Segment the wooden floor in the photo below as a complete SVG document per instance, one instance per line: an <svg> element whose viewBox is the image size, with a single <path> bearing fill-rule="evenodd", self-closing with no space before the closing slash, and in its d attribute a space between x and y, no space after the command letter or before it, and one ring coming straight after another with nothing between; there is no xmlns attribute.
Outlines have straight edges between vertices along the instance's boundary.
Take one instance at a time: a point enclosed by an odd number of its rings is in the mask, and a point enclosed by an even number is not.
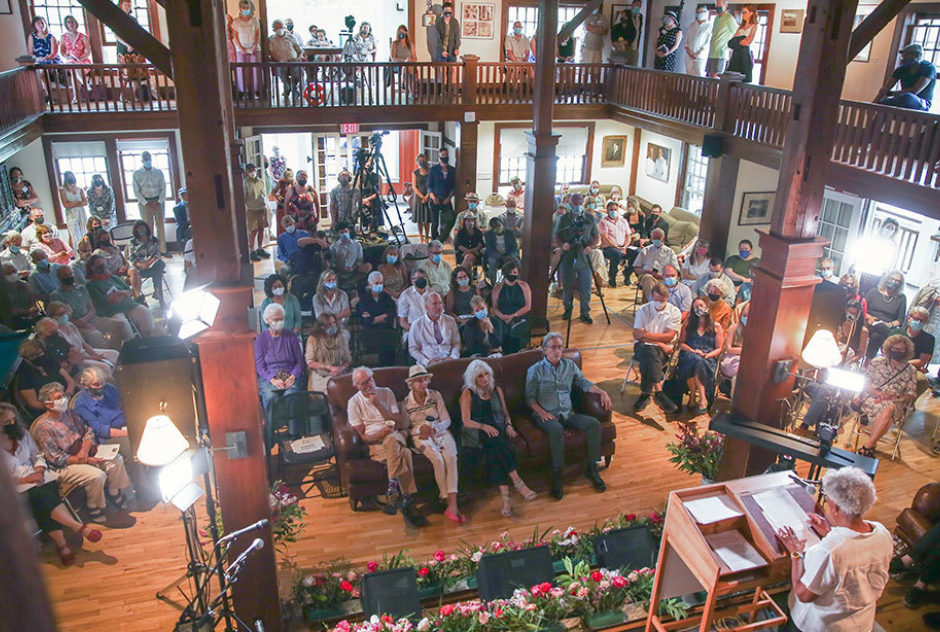
<svg viewBox="0 0 940 632"><path fill-rule="evenodd" d="M302 568L340 557L362 562L407 549L415 556L423 556L438 548L455 551L463 542L483 543L506 531L521 539L531 534L534 527L586 527L618 512L639 512L662 508L670 490L699 484L698 479L678 472L667 460L665 444L673 440L675 421L668 421L652 405L640 419L630 409L639 389L630 384L622 397L618 393L630 355L633 288L604 291L612 321L608 327L595 296L592 327L576 321L571 330L571 346L582 348L585 374L612 394L618 434L617 447L611 467L603 473L609 489L605 494L595 493L584 478L570 478L563 502L548 498L547 473L523 473L540 497L527 504L515 495L515 516L506 519L498 515L499 499L493 491L464 508L470 519L465 525L454 525L439 514L430 516L430 526L422 530L406 528L401 518L375 513L352 513L346 500L303 500L308 511L305 532L283 560ZM41 552L41 568L63 632L83 632L115 626L140 632L164 632L171 629L179 611L155 599L155 592L184 572L184 541L179 512L161 505L147 512L132 514L134 524L105 529L105 537L97 544L86 543L73 568L61 568L50 546ZM880 499L869 517L893 529L896 515L909 504L913 493L923 484L940 479L940 460L929 452L929 437L940 413L940 400L930 400L929 395L918 403L918 412L908 424L900 459L890 463L885 455L875 482ZM922 629L920 616L927 609L907 610L901 602L904 588L892 582L879 603L878 621L887 631L905 632ZM564 332L560 303L553 298L548 309L553 326ZM264 276L272 267L269 261L256 264L256 276ZM176 256L170 267L180 265Z"/></svg>

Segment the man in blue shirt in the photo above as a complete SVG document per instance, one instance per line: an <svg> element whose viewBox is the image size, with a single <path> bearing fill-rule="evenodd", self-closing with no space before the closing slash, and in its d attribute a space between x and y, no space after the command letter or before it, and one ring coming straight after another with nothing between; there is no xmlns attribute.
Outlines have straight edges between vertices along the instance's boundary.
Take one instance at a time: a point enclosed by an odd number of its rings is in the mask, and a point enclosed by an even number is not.
<svg viewBox="0 0 940 632"><path fill-rule="evenodd" d="M73 408L76 413L91 427L99 444L106 443L118 437L127 437L126 420L125 414L122 408L121 399L118 389L112 384L108 383L106 375L100 368L92 366L83 370L80 379L83 389L76 395Z"/></svg>
<svg viewBox="0 0 940 632"><path fill-rule="evenodd" d="M876 102L880 104L902 108L923 111L930 111L936 79L936 69L934 65L923 59L923 47L919 44L910 44L899 51L902 61L886 81L876 97ZM900 81L901 90L892 92L891 88Z"/></svg>
<svg viewBox="0 0 940 632"><path fill-rule="evenodd" d="M552 484L552 496L560 500L563 496L562 474L564 465L564 445L563 432L565 428L585 431L588 456L585 474L597 491L602 492L606 490L606 485L599 475L597 465L600 455L600 422L594 417L573 412L571 393L574 386L586 393L594 393L600 396L601 405L606 411L611 409L611 401L609 395L584 377L583 373L573 361L562 357L564 346L562 335L557 332L549 332L542 340L543 359L529 367L526 378L525 391L526 401L533 411L533 423L548 435L553 469Z"/></svg>
<svg viewBox="0 0 940 632"><path fill-rule="evenodd" d="M434 166L430 169L428 180L428 187L431 197L431 226L432 238L444 242L449 238L456 219L453 203L453 198L455 190L456 170L448 164L449 153L447 148L442 148L439 153L439 164Z"/></svg>
<svg viewBox="0 0 940 632"><path fill-rule="evenodd" d="M284 232L278 236L277 242L278 246L277 259L285 264L277 270L281 273L288 275L292 273L294 265L293 258L300 251L299 239L310 237L309 232L296 228L294 218L286 213L281 222Z"/></svg>

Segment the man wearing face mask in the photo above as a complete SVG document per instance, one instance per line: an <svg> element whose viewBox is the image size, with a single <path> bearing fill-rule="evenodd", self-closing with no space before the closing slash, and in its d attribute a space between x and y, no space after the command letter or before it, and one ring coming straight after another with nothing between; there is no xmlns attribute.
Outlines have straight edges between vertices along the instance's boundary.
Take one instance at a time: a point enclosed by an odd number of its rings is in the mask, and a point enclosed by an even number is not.
<svg viewBox="0 0 940 632"><path fill-rule="evenodd" d="M649 213L645 217L643 221L643 228L641 236L641 244L645 246L650 244L651 239L651 235L654 229L659 229L664 233L662 238L664 242L668 241L669 224L667 220L662 217L662 207L657 204L653 204L650 209Z"/></svg>
<svg viewBox="0 0 940 632"><path fill-rule="evenodd" d="M693 288L695 296L702 297L706 295L706 284L713 281L720 290L721 295L730 306L734 305L736 292L733 281L725 274L723 261L720 257L714 256L709 262L708 273L701 276L696 282Z"/></svg>
<svg viewBox="0 0 940 632"><path fill-rule="evenodd" d="M514 204L514 208L521 214L525 208L525 191L524 184L518 176L514 176L510 182L511 190L506 194L507 207L508 209L508 203L511 199Z"/></svg>
<svg viewBox="0 0 940 632"><path fill-rule="evenodd" d="M465 225L465 221L469 218L473 219L478 229L482 231L486 230L484 218L479 208L479 203L480 199L477 193L471 192L465 194L464 198L467 204L467 209L460 212L457 216L455 226L455 235L461 227Z"/></svg>
<svg viewBox="0 0 940 632"><path fill-rule="evenodd" d="M35 232L38 226L45 225L44 211L40 208L32 208L29 213L30 223L21 231L22 243L22 248L28 252L40 242ZM50 223L48 226L52 231L53 236L58 237L58 232L54 225Z"/></svg>
<svg viewBox="0 0 940 632"><path fill-rule="evenodd" d="M281 224L284 230L278 237L277 241L278 247L277 258L281 265L277 266L279 271L285 271L284 274L290 274L294 266L293 261L296 254L300 251L301 246L300 241L310 237L310 233L305 230L297 229L295 221L290 215L286 215L281 219Z"/></svg>
<svg viewBox="0 0 940 632"><path fill-rule="evenodd" d="M503 47L506 61L516 63L527 63L530 45L530 38L523 33L523 27L521 21L515 21L512 26L512 33L505 35Z"/></svg>
<svg viewBox="0 0 940 632"><path fill-rule="evenodd" d="M681 328L682 315L679 309L668 302L669 290L663 283L657 283L651 289L651 300L637 310L634 322L633 335L635 341L634 358L638 365L641 377L641 394L632 407L636 413L644 410L652 397L665 413L674 413L679 408L662 391L664 372L672 352L675 340Z"/></svg>
<svg viewBox="0 0 940 632"><path fill-rule="evenodd" d="M603 62L602 56L605 37L608 31L607 19L598 8L584 20L585 33L582 44L581 51L581 62L585 64L598 64Z"/></svg>
<svg viewBox="0 0 940 632"><path fill-rule="evenodd" d="M661 228L654 228L651 233L651 243L642 249L634 262L634 271L638 278L638 282L643 291L644 299L648 301L652 287L663 280L663 272L668 264L678 269L678 261L675 252L664 244L665 234Z"/></svg>
<svg viewBox="0 0 940 632"><path fill-rule="evenodd" d="M6 241L6 249L0 252L0 264L8 264L14 266L21 277L27 277L32 268L32 262L27 253L22 246L22 237L20 233L16 231L12 231L7 234Z"/></svg>
<svg viewBox="0 0 940 632"><path fill-rule="evenodd" d="M248 242L251 261L255 262L271 257L263 248L263 240L264 230L267 225L266 192L263 178L259 177L256 166L250 163L245 168L246 175L243 181L246 221L248 232Z"/></svg>
<svg viewBox="0 0 940 632"><path fill-rule="evenodd" d="M443 247L441 241L435 239L430 242L428 248L429 255L427 260L422 263L420 267L426 274L431 289L443 296L449 291L452 268L448 263L443 261Z"/></svg>
<svg viewBox="0 0 940 632"><path fill-rule="evenodd" d="M684 45L686 69L686 75L705 76L707 58L710 51L710 46L712 35L712 27L708 19L708 9L701 5L696 8L696 19L687 28Z"/></svg>
<svg viewBox="0 0 940 632"><path fill-rule="evenodd" d="M0 322L11 329L25 329L31 327L39 315L39 308L36 302L36 297L26 282L19 279L15 268L9 264L1 264L0 269L0 317Z"/></svg>
<svg viewBox="0 0 940 632"><path fill-rule="evenodd" d="M134 336L127 319L110 318L98 316L85 285L76 279L72 270L67 266L61 266L55 271L59 282L59 288L51 295L50 300L61 302L69 306L72 311L70 320L79 330L86 342L93 347L119 349L124 342Z"/></svg>
<svg viewBox="0 0 940 632"><path fill-rule="evenodd" d="M333 227L342 222L354 227L357 219L355 212L357 191L352 183L352 176L348 170L342 169L338 175L337 180L338 184L330 191L330 208L329 210Z"/></svg>
<svg viewBox="0 0 940 632"><path fill-rule="evenodd" d="M665 265L663 272L663 284L668 288L669 292L668 302L679 309L682 317L683 323L688 316L692 305L693 297L690 289L686 285L679 282L679 273L677 268L672 265Z"/></svg>
<svg viewBox="0 0 940 632"><path fill-rule="evenodd" d="M97 442L93 429L74 411L69 409L69 400L61 384L54 382L42 387L39 392L39 398L46 410L33 424L30 432L50 468L57 473L60 484L67 487L80 486L85 490L89 515L94 522L104 522L106 518L105 510L108 500L119 510L126 510L131 502L129 496L133 491L120 454L108 460L94 456L97 448Z"/></svg>
<svg viewBox="0 0 940 632"><path fill-rule="evenodd" d="M642 6L642 0L634 0L629 10L622 11L617 22L611 29L611 40L616 56L612 54L612 61L632 66L637 66L639 57L639 44L642 32L643 17L641 12Z"/></svg>
<svg viewBox="0 0 940 632"><path fill-rule="evenodd" d="M165 214L164 201L166 197L166 180L162 171L153 166L152 157L149 152L145 151L141 155L141 167L134 172L132 177L134 194L137 200L141 219L149 225L152 233L157 235L161 254L168 259L165 236Z"/></svg>
<svg viewBox="0 0 940 632"><path fill-rule="evenodd" d="M302 61L304 54L302 48L293 37L289 35L282 20L275 20L272 24L274 34L269 37L268 51L272 61L282 63ZM277 66L277 75L282 85L283 97L286 104L291 97L295 105L299 105L300 93L300 84L302 80L302 68L294 66Z"/></svg>
<svg viewBox="0 0 940 632"><path fill-rule="evenodd" d="M708 57L706 64L706 71L709 77L719 77L725 70L729 53L728 43L734 35L738 28L737 22L732 14L727 11L727 0L716 0L716 7L717 16L713 22Z"/></svg>
<svg viewBox="0 0 940 632"><path fill-rule="evenodd" d="M443 2L443 11L440 19L437 20L435 25L441 43L439 56L435 57L432 61L441 62L455 62L459 61L461 39L460 26L458 21L454 16L453 2L447 1Z"/></svg>
<svg viewBox="0 0 940 632"><path fill-rule="evenodd" d="M583 195L576 193L570 197L569 210L554 223L553 235L555 244L561 251L561 260L559 266L562 275L564 312L563 319L568 321L572 314L574 289L578 288L580 300L580 319L587 324L591 324L590 307L592 290L593 272L590 260L590 255L600 242L596 221L592 214L583 212Z"/></svg>
<svg viewBox="0 0 940 632"><path fill-rule="evenodd" d="M36 295L43 301L47 301L50 295L59 288L59 283L56 271L60 265L53 266L49 261L45 253L40 250L33 250L30 254L35 269L29 274L28 281L31 288Z"/></svg>
<svg viewBox="0 0 940 632"><path fill-rule="evenodd" d="M108 382L108 376L98 367L90 367L83 370L80 377L80 383L83 388L75 397L73 410L93 429L97 443L122 443L118 438L127 437L126 418L122 406L121 396L116 386Z"/></svg>
<svg viewBox="0 0 940 632"><path fill-rule="evenodd" d="M598 225L600 244L604 257L609 261L608 276L608 286L616 288L616 275L619 267L626 257L627 249L631 232L629 224L620 213L618 203L612 200L607 203L607 210L605 216ZM626 274L623 282L627 282Z"/></svg>
<svg viewBox="0 0 940 632"><path fill-rule="evenodd" d="M923 48L921 44L913 43L900 50L901 60L899 65L885 82L875 99L876 103L897 107L921 111L929 111L931 106L937 73L934 65L923 59ZM901 89L897 91L891 90L898 81L901 85Z"/></svg>
<svg viewBox="0 0 940 632"><path fill-rule="evenodd" d="M929 312L921 307L912 307L908 315L907 325L902 334L912 341L914 346L913 355L909 362L917 371L917 382L915 399L928 389L926 371L934 351L935 337L923 330L929 319Z"/></svg>
<svg viewBox="0 0 940 632"><path fill-rule="evenodd" d="M725 262L725 274L730 277L736 286L748 281L750 277L750 268L760 263L760 258L753 256L753 245L750 240L744 239L739 242L739 249L737 254L729 256Z"/></svg>
<svg viewBox="0 0 940 632"><path fill-rule="evenodd" d="M144 336L166 334L165 330L160 326L155 325L150 311L134 299L132 289L120 278L111 274L107 271L105 259L101 254L93 254L86 263L88 292L96 311L99 315L111 318L126 318L132 321Z"/></svg>
<svg viewBox="0 0 940 632"><path fill-rule="evenodd" d="M442 242L447 240L453 228L456 217L454 211L453 200L456 178L456 170L448 164L449 150L443 147L439 153L439 163L431 168L428 175L428 188L431 198L431 238Z"/></svg>
<svg viewBox="0 0 940 632"><path fill-rule="evenodd" d="M495 217L490 219L489 224L490 230L485 233L485 254L487 261L487 277L492 286L496 284L496 274L503 262L518 257L518 244L515 231L506 230L500 218Z"/></svg>
<svg viewBox="0 0 940 632"><path fill-rule="evenodd" d="M499 216L499 218L503 224L504 228L508 231L514 232L517 239L521 238L524 220L524 216L519 212L515 200L507 199L506 204L506 211Z"/></svg>
<svg viewBox="0 0 940 632"><path fill-rule="evenodd" d="M330 251L335 269L343 287L358 285L359 281L372 270L371 265L363 261L364 256L361 244L352 238L351 226L344 223L340 223L335 227L339 238L330 245Z"/></svg>
<svg viewBox="0 0 940 632"><path fill-rule="evenodd" d="M402 291L397 304L397 313L402 330L407 333L414 322L425 315L425 295L430 291L427 273L420 267L414 269L411 273L411 285Z"/></svg>
<svg viewBox="0 0 940 632"><path fill-rule="evenodd" d="M363 329L361 333L363 349L368 353L376 353L379 358L379 366L390 366L394 364L396 350L395 345L390 343L395 321L397 309L395 301L389 293L385 291L383 274L377 270L370 273L367 278L366 290L359 294L359 300L356 306L356 311L363 324Z"/></svg>

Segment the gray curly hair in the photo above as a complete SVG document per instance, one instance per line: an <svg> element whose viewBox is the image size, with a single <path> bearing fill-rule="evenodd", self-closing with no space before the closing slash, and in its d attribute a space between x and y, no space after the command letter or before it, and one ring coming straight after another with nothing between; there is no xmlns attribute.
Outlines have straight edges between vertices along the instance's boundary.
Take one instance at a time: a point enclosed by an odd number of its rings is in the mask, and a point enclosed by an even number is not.
<svg viewBox="0 0 940 632"><path fill-rule="evenodd" d="M861 517L873 506L877 499L875 488L870 477L857 467L845 467L837 470L828 470L822 480L822 491L844 513Z"/></svg>

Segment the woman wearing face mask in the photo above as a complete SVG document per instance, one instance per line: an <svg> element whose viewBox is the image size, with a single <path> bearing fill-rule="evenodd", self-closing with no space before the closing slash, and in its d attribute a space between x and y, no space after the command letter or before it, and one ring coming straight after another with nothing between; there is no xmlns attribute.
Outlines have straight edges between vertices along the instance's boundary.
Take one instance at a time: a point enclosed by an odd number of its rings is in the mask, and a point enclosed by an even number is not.
<svg viewBox="0 0 940 632"><path fill-rule="evenodd" d="M852 405L869 421L870 434L867 443L856 451L863 456L874 457L876 443L887 431L891 425L902 421L908 404L913 400L916 392L916 370L909 362L914 354L914 343L903 334L893 334L886 339L881 348L883 356L871 360L866 375L866 387Z"/></svg>
<svg viewBox="0 0 940 632"><path fill-rule="evenodd" d="M17 167L12 167L9 171L9 176L15 205L23 212L27 211L31 208L39 205L39 198L30 182L26 180L21 169Z"/></svg>
<svg viewBox="0 0 940 632"><path fill-rule="evenodd" d="M97 217L92 215L86 223L86 233L78 244L76 251L80 260L84 262L93 254L95 246L94 241L96 235L102 228L102 221Z"/></svg>
<svg viewBox="0 0 940 632"><path fill-rule="evenodd" d="M393 299L397 300L402 292L409 283L409 274L405 266L400 257L400 252L397 246L391 245L386 248L382 257L382 263L379 264L378 271L382 274L384 281L384 289Z"/></svg>
<svg viewBox="0 0 940 632"><path fill-rule="evenodd" d="M866 324L869 330L870 342L866 357L870 360L876 355L882 344L904 321L907 310L907 299L903 292L904 280L903 274L898 271L892 271L884 276L878 286L870 290L865 296L867 304Z"/></svg>
<svg viewBox="0 0 940 632"><path fill-rule="evenodd" d="M432 237L430 232L431 224L430 193L428 187L429 163L425 154L421 153L416 156L417 167L413 172L412 182L414 193L412 204L412 219L418 225L419 243L428 243Z"/></svg>
<svg viewBox="0 0 940 632"><path fill-rule="evenodd" d="M460 325L473 316L473 311L470 304L473 297L478 294L475 284L471 284L471 279L468 269L462 266L456 266L451 275L450 290L445 297L445 312L456 319Z"/></svg>
<svg viewBox="0 0 940 632"><path fill-rule="evenodd" d="M249 0L241 0L238 5L239 9L238 15L233 18L229 32L229 39L234 47L235 63L255 63L260 62L260 43L261 33L259 20L256 16L253 3ZM260 88L260 84L257 68L243 68L236 69L236 85L240 96L251 98L256 96Z"/></svg>
<svg viewBox="0 0 940 632"><path fill-rule="evenodd" d="M394 364L396 351L396 345L389 342L395 340L393 331L397 314L397 307L395 301L386 290L382 273L376 270L368 274L366 290L360 294L356 309L358 315L363 325L361 336L361 343L365 354L377 354L379 358L379 366L389 366Z"/></svg>
<svg viewBox="0 0 940 632"><path fill-rule="evenodd" d="M281 306L285 311L284 322L284 327L296 334L300 335L302 323L301 308L298 298L293 294L286 291L287 281L278 274L272 274L265 279L264 286L265 298L260 307L261 314L269 304L275 303ZM267 323L261 322L262 330L267 329Z"/></svg>
<svg viewBox="0 0 940 632"><path fill-rule="evenodd" d="M717 358L721 353L725 340L724 328L711 319L706 301L700 297L693 300L690 314L680 334L677 370L677 378L689 389L689 399L686 410L697 415L705 414L708 406L708 394L713 392L713 385L717 363Z"/></svg>
<svg viewBox="0 0 940 632"><path fill-rule="evenodd" d="M68 265L74 254L71 248L53 233L52 229L47 225L42 225L37 227L36 232L38 243L34 248L38 248L46 254L48 262L52 264Z"/></svg>
<svg viewBox="0 0 940 632"><path fill-rule="evenodd" d="M696 285L696 281L704 275L708 275L710 271L709 266L711 257L710 250L710 246L708 240L699 238L696 243L691 252L684 260L682 266L682 282L692 288Z"/></svg>
<svg viewBox="0 0 940 632"><path fill-rule="evenodd" d="M66 171L63 175L63 184L59 191L60 202L65 210L66 221L70 235L71 243L76 246L83 236L87 218L86 212L87 200L84 190L77 186L76 176L70 171Z"/></svg>
<svg viewBox="0 0 940 632"><path fill-rule="evenodd" d="M144 278L150 278L153 283L153 297L158 300L162 309L167 309L163 293L163 276L165 265L160 256L160 247L159 240L151 234L150 226L144 220L137 220L133 227L133 237L124 250L127 258L131 265L129 270L135 297L138 302L145 303L142 291L142 282Z"/></svg>
<svg viewBox="0 0 940 632"><path fill-rule="evenodd" d="M373 36L370 23L366 22L362 22L358 33L354 36L352 40L354 51L351 61L358 63L367 63L375 61L377 48L374 36Z"/></svg>
<svg viewBox="0 0 940 632"><path fill-rule="evenodd" d="M333 270L327 269L322 272L319 279L315 296L313 300L313 306L316 318L323 314L331 314L339 320L340 324L345 326L351 313L348 295L338 288L338 278Z"/></svg>
<svg viewBox="0 0 940 632"><path fill-rule="evenodd" d="M394 63L400 63L417 62L417 58L414 46L410 39L407 27L404 25L400 25L397 30L395 39L390 40L390 60ZM391 85L394 74L398 74L401 78L399 88L408 93L412 93L414 70L409 68L401 68L393 66L386 75L386 85Z"/></svg>
<svg viewBox="0 0 940 632"><path fill-rule="evenodd" d="M474 294L469 303L470 317L461 328L462 348L461 357L500 357L504 350L505 336L508 330L504 323L490 314L488 307L484 298Z"/></svg>
<svg viewBox="0 0 940 632"><path fill-rule="evenodd" d="M73 393L76 387L74 380L51 353L47 353L39 340L33 339L27 339L20 344L19 353L22 360L17 371L17 394L33 418L45 412L45 408L39 399L38 394L41 388L48 383L56 382L65 386L68 393Z"/></svg>
<svg viewBox="0 0 940 632"><path fill-rule="evenodd" d="M115 275L130 280L130 266L120 249L114 245L110 234L107 230L100 229L94 234L93 238L96 248L93 253L101 256L104 260L106 272L110 275Z"/></svg>
<svg viewBox="0 0 940 632"><path fill-rule="evenodd" d="M514 353L524 348L528 344L530 330L529 326L528 315L531 310L531 290L529 284L519 278L519 260L511 259L502 266L503 280L494 287L491 298L494 316L503 322L507 329L504 339L504 354Z"/></svg>
<svg viewBox="0 0 940 632"><path fill-rule="evenodd" d="M731 325L732 309L723 296L721 285L716 279L711 279L705 286L705 297L707 306L712 320L726 329Z"/></svg>
<svg viewBox="0 0 940 632"><path fill-rule="evenodd" d="M338 325L337 319L333 315L324 313L317 317L312 333L307 339L305 353L305 360L309 371L308 390L326 393L329 378L338 376L346 371L352 362L352 358L349 348L349 333Z"/></svg>
<svg viewBox="0 0 940 632"><path fill-rule="evenodd" d="M285 211L294 217L297 228L312 232L316 231L320 212L317 196L312 187L308 182L307 172L302 170L297 172L295 181L287 190L285 197Z"/></svg>
<svg viewBox="0 0 940 632"><path fill-rule="evenodd" d="M864 325L861 304L859 300L850 300L846 302L845 313L837 333L837 342L844 358L844 364L849 365L864 359L868 346L869 331Z"/></svg>
<svg viewBox="0 0 940 632"><path fill-rule="evenodd" d="M746 5L742 10L741 22L736 32L728 43L728 47L732 50L731 56L727 67L727 72L737 72L744 75L744 82L748 83L752 81L752 75L754 63L752 53L749 47L757 33L757 13L755 5Z"/></svg>
<svg viewBox="0 0 940 632"><path fill-rule="evenodd" d="M258 377L259 392L261 396L266 418L270 420L271 408L273 401L283 396L302 390L305 363L299 337L284 326L284 308L275 303L270 303L263 312L262 317L267 326L255 339L254 348L255 366Z"/></svg>
<svg viewBox="0 0 940 632"><path fill-rule="evenodd" d="M293 171L289 169L285 169L282 177L278 179L268 196L269 201L276 202L277 205L275 213L278 227L282 227L282 220L286 213L286 202L294 182Z"/></svg>
<svg viewBox="0 0 940 632"><path fill-rule="evenodd" d="M750 302L744 304L739 318L727 331L719 369L721 376L730 380L730 386L725 382L719 381L719 390L730 398L732 394L734 381L738 371L749 312Z"/></svg>
<svg viewBox="0 0 940 632"><path fill-rule="evenodd" d="M676 13L672 11L666 11L662 19L662 23L656 43L654 69L670 72L676 72L677 51L681 44L683 36Z"/></svg>
<svg viewBox="0 0 940 632"><path fill-rule="evenodd" d="M92 175L91 184L86 191L86 196L90 217L97 217L101 222L102 226L109 229L115 222L115 201L113 191L105 182L103 176L99 174Z"/></svg>
<svg viewBox="0 0 940 632"><path fill-rule="evenodd" d="M477 265L480 260L484 246L483 236L480 230L478 230L476 220L472 215L464 218L463 222L455 236L454 241L456 252L456 258L462 266L471 271Z"/></svg>

